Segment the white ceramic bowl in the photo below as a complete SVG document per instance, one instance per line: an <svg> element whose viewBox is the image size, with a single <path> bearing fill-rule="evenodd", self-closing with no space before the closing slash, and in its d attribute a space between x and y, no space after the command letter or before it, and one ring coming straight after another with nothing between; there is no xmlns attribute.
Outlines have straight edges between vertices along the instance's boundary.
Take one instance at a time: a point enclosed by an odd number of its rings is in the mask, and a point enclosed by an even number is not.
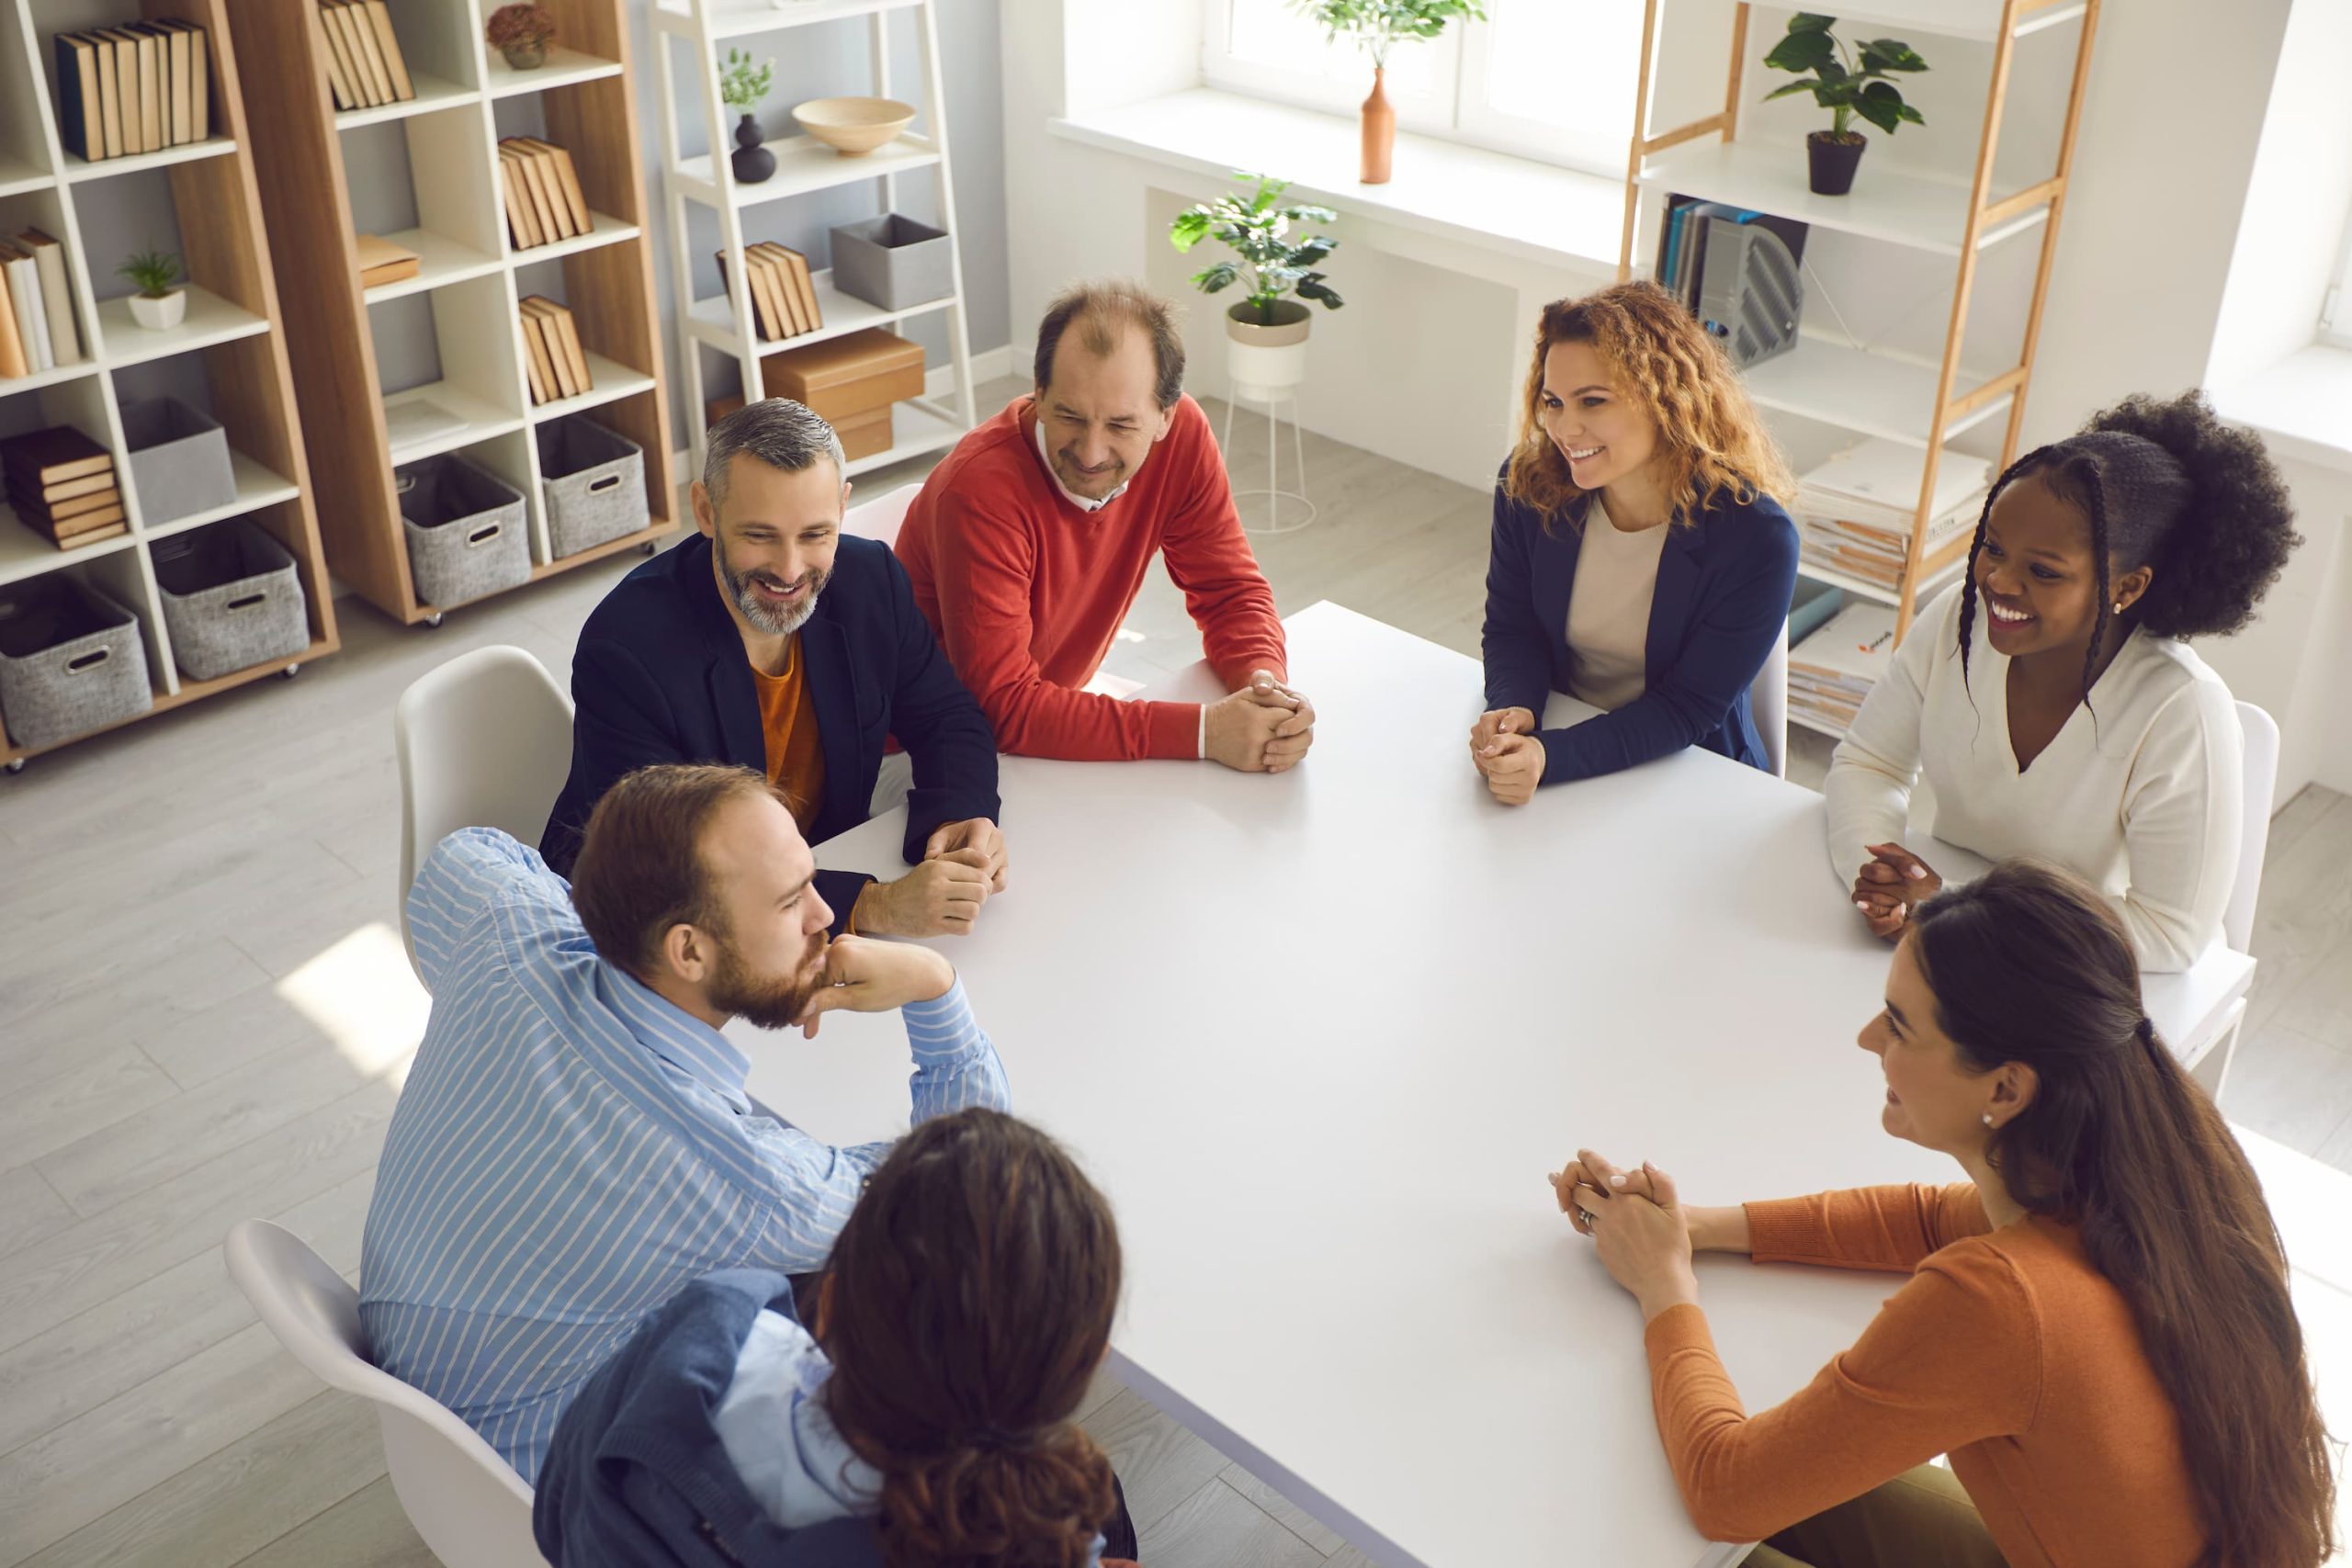
<svg viewBox="0 0 2352 1568"><path fill-rule="evenodd" d="M866 96L836 96L808 101L793 107L792 116L804 130L844 157L867 154L898 137L912 120L916 112L912 106L894 100Z"/></svg>

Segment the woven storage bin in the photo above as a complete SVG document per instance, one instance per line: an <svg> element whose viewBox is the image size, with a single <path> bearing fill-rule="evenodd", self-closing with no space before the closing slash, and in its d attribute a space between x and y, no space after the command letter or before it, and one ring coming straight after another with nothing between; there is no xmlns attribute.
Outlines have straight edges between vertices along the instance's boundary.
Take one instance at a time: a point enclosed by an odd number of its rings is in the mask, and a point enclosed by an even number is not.
<svg viewBox="0 0 2352 1568"><path fill-rule="evenodd" d="M237 490L224 431L217 421L189 404L167 396L125 402L120 409L129 466L144 527L153 528L233 502Z"/></svg>
<svg viewBox="0 0 2352 1568"><path fill-rule="evenodd" d="M650 521L641 448L627 437L582 416L571 416L539 426L537 438L553 558L562 558L646 528Z"/></svg>
<svg viewBox="0 0 2352 1568"><path fill-rule="evenodd" d="M151 547L173 659L184 675L198 681L210 680L259 665L294 659L310 646L306 603L293 557L276 539L248 521L240 518L160 541Z"/></svg>
<svg viewBox="0 0 2352 1568"><path fill-rule="evenodd" d="M451 607L527 581L532 567L522 494L478 466L456 455L442 455L394 469L394 476L409 552L415 594L420 602L440 607Z"/></svg>
<svg viewBox="0 0 2352 1568"><path fill-rule="evenodd" d="M51 575L0 592L0 717L14 743L26 748L43 748L150 710L153 702L137 621L130 612L98 592L70 578Z"/></svg>

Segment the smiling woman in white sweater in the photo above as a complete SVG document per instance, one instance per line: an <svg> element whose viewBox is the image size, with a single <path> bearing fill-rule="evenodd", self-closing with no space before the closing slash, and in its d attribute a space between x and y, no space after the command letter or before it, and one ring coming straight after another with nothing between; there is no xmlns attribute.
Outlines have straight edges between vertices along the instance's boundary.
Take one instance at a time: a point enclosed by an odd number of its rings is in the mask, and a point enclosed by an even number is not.
<svg viewBox="0 0 2352 1568"><path fill-rule="evenodd" d="M2199 392L2163 401L2139 396L2094 417L2080 433L2022 457L1992 487L1962 581L1926 607L1835 753L1825 786L1831 867L1874 932L1898 937L1914 906L1941 887L1941 878L1904 840L1932 836L1993 861L2030 854L2068 866L2101 890L2114 907L2145 970L2185 969L2216 937L2233 886L2243 818L2242 731L2229 690L2184 639L2240 630L2298 542L2285 485L2256 436L2222 424ZM1933 823L1911 824L1911 792L1924 781L1934 799Z"/></svg>

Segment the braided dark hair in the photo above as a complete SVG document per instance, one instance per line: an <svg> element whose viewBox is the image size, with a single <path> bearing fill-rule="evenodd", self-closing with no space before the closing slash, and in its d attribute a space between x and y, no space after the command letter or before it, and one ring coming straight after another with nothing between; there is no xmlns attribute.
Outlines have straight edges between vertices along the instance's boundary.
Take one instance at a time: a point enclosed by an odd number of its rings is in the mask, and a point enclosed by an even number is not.
<svg viewBox="0 0 2352 1568"><path fill-rule="evenodd" d="M2165 401L2139 394L2093 416L2077 434L2029 452L2002 473L1986 496L1963 574L1957 639L1965 680L1974 619L1976 568L1993 506L2008 484L2037 472L2053 493L2083 513L2089 525L2098 587L2097 619L2083 674L2086 704L2114 615L2110 575L2154 567L2152 584L2121 617L2154 636L2178 638L2231 634L2242 629L2299 543L2288 487L2256 435L2222 422L2201 392L2193 389Z"/></svg>

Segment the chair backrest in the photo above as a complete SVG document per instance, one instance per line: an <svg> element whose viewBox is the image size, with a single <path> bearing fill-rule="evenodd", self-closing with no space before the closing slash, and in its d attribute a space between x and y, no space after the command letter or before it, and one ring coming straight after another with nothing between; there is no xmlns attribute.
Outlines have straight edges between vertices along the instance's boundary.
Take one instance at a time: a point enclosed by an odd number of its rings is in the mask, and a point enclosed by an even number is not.
<svg viewBox="0 0 2352 1568"><path fill-rule="evenodd" d="M2239 863L2232 896L2224 914L2223 935L2228 946L2240 953L2248 953L2274 805L2281 736L2277 721L2261 707L2246 702L2236 703L2243 731L2244 812Z"/></svg>
<svg viewBox="0 0 2352 1568"><path fill-rule="evenodd" d="M537 659L523 649L500 644L462 654L420 677L401 695L394 711L395 740L402 797L401 844L397 892L402 936L413 965L414 951L406 911L407 894L422 859L451 831L469 826L498 827L526 843L537 844L570 770L572 702Z"/></svg>
<svg viewBox="0 0 2352 1568"><path fill-rule="evenodd" d="M1751 687L1752 719L1762 740L1770 769L1776 777L1786 778L1787 723L1787 694L1789 655L1788 626L1784 619L1778 642Z"/></svg>
<svg viewBox="0 0 2352 1568"><path fill-rule="evenodd" d="M847 535L878 540L887 547L893 547L912 501L922 487L919 481L907 484L870 501L861 502L849 508L844 517L842 530Z"/></svg>
<svg viewBox="0 0 2352 1568"><path fill-rule="evenodd" d="M230 1276L272 1333L302 1365L331 1386L367 1398L376 1404L390 1478L407 1517L446 1568L506 1568L544 1563L531 1532L532 1488L461 1418L419 1392L368 1363L354 1289L299 1237L271 1222L247 1219L232 1228L224 1246Z"/></svg>

